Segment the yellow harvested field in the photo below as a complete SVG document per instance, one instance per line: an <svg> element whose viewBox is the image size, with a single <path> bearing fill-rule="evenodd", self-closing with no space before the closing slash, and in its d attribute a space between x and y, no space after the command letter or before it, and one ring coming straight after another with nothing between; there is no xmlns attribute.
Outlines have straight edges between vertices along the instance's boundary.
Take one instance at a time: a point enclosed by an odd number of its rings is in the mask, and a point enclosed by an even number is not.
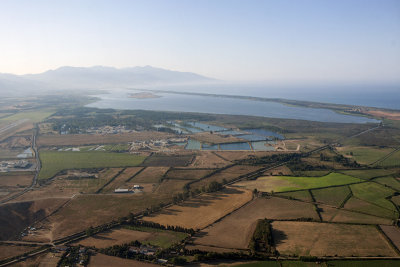
<svg viewBox="0 0 400 267"><path fill-rule="evenodd" d="M91 256L88 267L133 267L131 266L140 267L159 267L160 265L153 264L139 261L126 259L117 257L109 256L103 254L97 253L96 255L92 256Z"/></svg>
<svg viewBox="0 0 400 267"><path fill-rule="evenodd" d="M196 188L200 188L203 186L208 186L212 181L216 181L222 183L224 179L228 181L230 181L237 178L242 175L253 172L261 168L257 166L241 165L235 165L231 167L230 167L215 174L205 179L198 181L197 181L191 185L191 187Z"/></svg>
<svg viewBox="0 0 400 267"><path fill-rule="evenodd" d="M168 171L169 167L146 167L143 171L138 174L131 180L132 182L141 183L158 183L163 176Z"/></svg>
<svg viewBox="0 0 400 267"><path fill-rule="evenodd" d="M232 163L228 161L221 158L216 155L211 151L199 151L201 152L197 152L195 160L187 167L196 168L220 168L230 164Z"/></svg>
<svg viewBox="0 0 400 267"><path fill-rule="evenodd" d="M116 229L100 233L82 240L76 243L75 245L89 246L93 246L97 248L104 248L109 247L115 245L119 245L131 242L137 240L141 241L146 240L154 234L150 232L137 231L121 228Z"/></svg>
<svg viewBox="0 0 400 267"><path fill-rule="evenodd" d="M24 174L12 173L8 173L6 174L1 174L0 177L0 187L27 186L31 184L33 180L34 175L32 174Z"/></svg>
<svg viewBox="0 0 400 267"><path fill-rule="evenodd" d="M229 187L220 192L204 194L198 197L189 200L179 205L174 205L163 210L159 213L149 216L143 218L144 220L158 223L164 225L175 225L187 228L201 229L209 225L229 213L240 207L252 199L252 195L251 191Z"/></svg>
<svg viewBox="0 0 400 267"><path fill-rule="evenodd" d="M247 249L251 237L255 228L257 220L266 218L271 219L287 219L310 218L317 220L318 216L314 209L312 204L280 198L274 197L270 198L258 198L214 224L202 230L194 241L194 245L209 246L222 248L243 249Z"/></svg>
<svg viewBox="0 0 400 267"><path fill-rule="evenodd" d="M274 239L278 251L282 255L301 255L324 256L333 256L337 255L346 256L390 256L394 257L398 255L389 244L381 233L377 230L375 226L361 225L335 224L308 222L298 222L276 221L272 223Z"/></svg>

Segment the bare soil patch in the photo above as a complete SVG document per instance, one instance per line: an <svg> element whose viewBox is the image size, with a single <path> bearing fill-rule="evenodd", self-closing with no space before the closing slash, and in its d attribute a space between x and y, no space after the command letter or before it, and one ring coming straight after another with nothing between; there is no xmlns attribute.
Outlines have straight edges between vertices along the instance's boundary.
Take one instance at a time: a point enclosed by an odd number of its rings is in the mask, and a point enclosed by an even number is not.
<svg viewBox="0 0 400 267"><path fill-rule="evenodd" d="M276 221L272 223L274 238L277 250L284 255L302 255L325 256L333 256L337 255L344 256L397 256L397 254L390 246L383 236L374 226L358 225L333 224L309 222L296 222Z"/></svg>
<svg viewBox="0 0 400 267"><path fill-rule="evenodd" d="M204 229L198 234L194 240L194 245L214 246L224 248L247 249L251 237L255 228L257 220L266 218L271 219L288 219L309 218L318 219L318 216L314 209L312 204L280 198L273 197L271 198L258 198L214 224Z"/></svg>
<svg viewBox="0 0 400 267"><path fill-rule="evenodd" d="M201 229L214 222L227 214L240 207L252 199L252 193L246 190L233 188L227 188L222 191L214 193L204 194L198 197L190 199L179 205L175 205L163 210L159 213L145 217L144 220L159 223L165 225L178 225L186 228Z"/></svg>

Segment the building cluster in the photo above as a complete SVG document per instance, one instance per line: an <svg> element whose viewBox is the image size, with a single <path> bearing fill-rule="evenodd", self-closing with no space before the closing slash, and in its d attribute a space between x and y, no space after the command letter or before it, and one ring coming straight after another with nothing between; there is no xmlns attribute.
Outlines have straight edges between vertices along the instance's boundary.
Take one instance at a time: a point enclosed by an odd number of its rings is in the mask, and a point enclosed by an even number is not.
<svg viewBox="0 0 400 267"><path fill-rule="evenodd" d="M136 193L143 192L140 190L144 188L143 187L139 185L135 185L131 188L118 188L114 190L114 193L122 194L125 193Z"/></svg>
<svg viewBox="0 0 400 267"><path fill-rule="evenodd" d="M91 127L86 130L86 133L93 134L111 134L130 133L135 132L135 130L128 129L127 130L125 126L119 125L117 126L109 126L95 127Z"/></svg>
<svg viewBox="0 0 400 267"><path fill-rule="evenodd" d="M8 161L1 161L0 164L0 172L7 172L12 171L25 170L31 167L32 165L29 161L23 160L10 160Z"/></svg>
<svg viewBox="0 0 400 267"><path fill-rule="evenodd" d="M172 139L168 139L164 140L165 139L157 140L136 141L132 142L131 146L131 150L154 150L158 151L162 150L167 151L165 150L170 150L170 147L175 145L179 143L183 143L187 141L187 138L170 138Z"/></svg>

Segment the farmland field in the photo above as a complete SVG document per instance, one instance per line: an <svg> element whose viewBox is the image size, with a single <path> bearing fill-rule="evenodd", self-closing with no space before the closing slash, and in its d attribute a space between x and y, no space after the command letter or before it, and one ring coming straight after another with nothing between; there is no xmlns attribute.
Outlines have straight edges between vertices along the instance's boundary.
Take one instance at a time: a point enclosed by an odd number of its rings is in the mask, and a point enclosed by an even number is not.
<svg viewBox="0 0 400 267"><path fill-rule="evenodd" d="M396 173L396 170L384 169L369 169L367 170L345 170L339 171L342 173L351 176L367 180L372 178L390 175Z"/></svg>
<svg viewBox="0 0 400 267"><path fill-rule="evenodd" d="M107 267L111 266L128 267L134 266L137 267L158 267L161 265L149 263L133 260L116 257L109 256L102 254L98 253L93 256L91 256L90 261L88 267Z"/></svg>
<svg viewBox="0 0 400 267"><path fill-rule="evenodd" d="M391 202L385 199L385 197L391 196L394 192L395 191L391 189L375 183L369 182L365 183L357 184L350 186L354 196L365 201L367 201L374 204L387 209L390 210L395 210L395 208Z"/></svg>
<svg viewBox="0 0 400 267"><path fill-rule="evenodd" d="M284 255L303 255L326 256L342 255L343 256L397 256L397 254L390 246L386 240L374 226L358 225L334 224L307 222L296 222L274 221L272 225L277 250Z"/></svg>
<svg viewBox="0 0 400 267"><path fill-rule="evenodd" d="M397 212L394 209L394 205L392 210L386 209L369 202L364 201L360 199L353 197L351 197L346 203L344 207L346 209L358 211L368 214L386 218L390 219L394 219L394 216L395 218ZM392 204L389 202L388 200L389 204Z"/></svg>
<svg viewBox="0 0 400 267"><path fill-rule="evenodd" d="M214 222L225 215L240 207L252 199L252 193L246 190L232 188L228 188L220 192L204 194L189 200L180 205L175 205L167 208L160 212L150 216L145 217L144 220L159 223L165 225L174 225L181 226L186 228L201 229ZM203 215L207 213L207 217Z"/></svg>
<svg viewBox="0 0 400 267"><path fill-rule="evenodd" d="M398 191L400 191L400 181L393 177L383 177L379 178L373 179L375 180L373 181L383 185L386 185Z"/></svg>
<svg viewBox="0 0 400 267"><path fill-rule="evenodd" d="M115 167L120 167L135 166L140 164L144 161L144 156L133 155L120 153L98 152L71 152L39 151L40 159L42 163L42 168L39 175L39 179L49 179L60 171L68 169L73 169Z"/></svg>
<svg viewBox="0 0 400 267"><path fill-rule="evenodd" d="M339 152L348 157L351 157L361 164L371 164L383 157L387 154L394 150L390 148L368 147L362 147L346 146L344 147L338 148ZM354 154L351 156L348 154L350 153Z"/></svg>
<svg viewBox="0 0 400 267"><path fill-rule="evenodd" d="M145 169L136 175L131 180L131 182L140 183L159 183L161 179L167 171L168 171L169 167L146 167Z"/></svg>
<svg viewBox="0 0 400 267"><path fill-rule="evenodd" d="M214 169L171 169L168 173L166 177L166 178L170 179L185 180L196 180L201 178L214 171Z"/></svg>
<svg viewBox="0 0 400 267"><path fill-rule="evenodd" d="M125 226L127 227L119 228L100 233L82 240L77 243L83 246L93 246L97 248L104 248L115 245L120 245L131 242L137 240L141 242L164 248L168 247L174 243L179 242L187 236L185 233L176 232L157 229L140 227L133 227Z"/></svg>
<svg viewBox="0 0 400 267"><path fill-rule="evenodd" d="M186 166L190 164L193 159L193 155L153 155L147 158L146 158L144 162L143 163L144 166L156 166L173 167Z"/></svg>
<svg viewBox="0 0 400 267"><path fill-rule="evenodd" d="M245 188L253 190L254 189L265 192L282 192L296 190L309 189L325 187L341 185L356 183L361 181L360 179L346 175L338 173L332 173L321 177L306 177L284 176L271 176L258 178L257 180L239 182L235 184L238 186L241 186Z"/></svg>
<svg viewBox="0 0 400 267"><path fill-rule="evenodd" d="M312 194L313 194L316 201L331 205L338 207L339 207L350 193L350 189L346 186L342 186L340 187L336 187L312 190Z"/></svg>
<svg viewBox="0 0 400 267"><path fill-rule="evenodd" d="M17 187L22 186L27 186L31 184L33 179L34 174L28 173L15 172L13 173L0 173L0 188L4 187L17 186Z"/></svg>
<svg viewBox="0 0 400 267"><path fill-rule="evenodd" d="M391 166L400 166L400 150L390 156L386 159L379 163L377 164L380 166L388 167Z"/></svg>
<svg viewBox="0 0 400 267"><path fill-rule="evenodd" d="M191 187L196 188L200 188L203 186L208 186L209 182L216 181L222 183L225 179L226 181L230 181L242 175L258 170L260 167L255 166L241 165L236 165L231 167L230 167L214 174L210 176L205 179L195 182L191 185Z"/></svg>
<svg viewBox="0 0 400 267"><path fill-rule="evenodd" d="M271 198L258 198L214 224L204 229L199 233L199 237L195 238L194 243L196 245L227 248L242 249L247 249L251 236L255 228L257 220L266 218L271 219L287 219L310 218L317 220L318 216L314 209L314 205L298 201L289 200L282 198L273 197Z"/></svg>
<svg viewBox="0 0 400 267"><path fill-rule="evenodd" d="M90 226L96 226L105 223L123 216L127 216L131 212L136 213L144 210L148 207L158 204L162 202L170 201L171 196L165 195L158 195L143 193L141 194L117 195L80 195L71 200L63 209L51 216L44 222L44 226L48 231L44 235L54 238L58 238L80 231L87 229Z"/></svg>
<svg viewBox="0 0 400 267"><path fill-rule="evenodd" d="M400 232L399 228L395 226L381 225L380 226L380 227L383 231L393 243L397 248L398 249L400 249Z"/></svg>
<svg viewBox="0 0 400 267"><path fill-rule="evenodd" d="M303 190L301 191L290 192L282 193L278 193L275 195L280 196L285 196L290 198L297 199L305 201L312 201L312 198L308 190Z"/></svg>

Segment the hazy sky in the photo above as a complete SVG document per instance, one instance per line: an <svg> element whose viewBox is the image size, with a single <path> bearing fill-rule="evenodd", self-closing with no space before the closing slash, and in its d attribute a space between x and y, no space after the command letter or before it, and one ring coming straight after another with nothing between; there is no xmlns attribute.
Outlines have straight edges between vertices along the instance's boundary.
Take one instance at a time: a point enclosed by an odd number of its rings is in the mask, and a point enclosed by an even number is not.
<svg viewBox="0 0 400 267"><path fill-rule="evenodd" d="M139 1L61 0L0 0L0 72L23 74L36 73L66 65L77 66L102 65L120 67L150 65L169 69L194 72L219 79L232 80L331 82L400 82L400 0L267 0L261 1L239 0L182 0L178 1L164 0L157 1L147 0Z"/></svg>

